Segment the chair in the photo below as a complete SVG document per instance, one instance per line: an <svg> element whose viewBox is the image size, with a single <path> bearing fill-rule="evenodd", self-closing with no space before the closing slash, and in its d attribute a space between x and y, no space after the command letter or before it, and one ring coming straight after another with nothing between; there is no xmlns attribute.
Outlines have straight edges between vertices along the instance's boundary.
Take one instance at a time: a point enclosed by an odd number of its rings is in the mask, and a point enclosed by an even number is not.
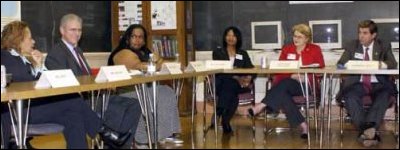
<svg viewBox="0 0 400 150"><path fill-rule="evenodd" d="M63 132L64 128L65 127L59 124L53 123L44 123L42 124L28 124L27 135L27 137L38 136L45 135L54 134L58 133ZM14 132L13 131L11 135L14 136Z"/></svg>
<svg viewBox="0 0 400 150"><path fill-rule="evenodd" d="M320 101L321 94L319 90L316 89L320 89L320 82L321 82L320 78L315 76L315 74L311 75L313 76L314 83L311 88L313 94L309 96L309 108L313 108L313 116L315 127L315 131L317 135L318 127L318 123L317 119L318 113L318 109ZM307 100L305 96L292 96L293 100L298 107L299 109L304 110L306 113L306 120L308 124L309 128L310 127L311 123L307 119L309 117L308 110L305 110L307 108ZM276 131L283 130L288 130L291 128L284 128L276 127L268 130L267 123L268 123L267 118L268 109L264 109L264 125L265 123L264 130L264 134L266 135L274 130ZM272 79L270 76L269 79L266 84L266 87L271 88ZM310 136L309 131L307 135L308 137L308 145L310 148ZM310 131L310 130L311 129L307 130Z"/></svg>
<svg viewBox="0 0 400 150"><path fill-rule="evenodd" d="M51 123L44 123L42 124L28 124L26 136L26 148L31 149L29 148L34 148L30 145L29 141L33 139L34 136L38 136L49 135L53 134L62 133L65 127L59 124ZM14 132L11 132L11 137L15 137ZM13 141L12 139L11 141ZM11 146L10 148L12 148ZM16 129L16 126L15 127Z"/></svg>
<svg viewBox="0 0 400 150"><path fill-rule="evenodd" d="M239 103L238 107L248 106L249 105L254 106L255 104L255 100L254 83L252 83L248 86L250 86L250 91L242 93L241 93L238 95ZM205 102L209 102L213 102L213 97L212 95L214 94L212 88L211 88L213 83L212 82L212 81L208 76L205 81L206 82L205 91L206 92L205 97ZM205 117L206 109L206 103L205 103L203 107L203 120L204 124L203 125L203 129L204 133L205 133L209 130L205 128L206 121ZM252 123L253 137L253 141L255 141L255 120L256 119L252 118ZM219 119L218 117L217 120Z"/></svg>
<svg viewBox="0 0 400 150"><path fill-rule="evenodd" d="M339 119L340 125L340 135L343 136L343 126L345 118L344 114L344 110L343 110L345 105L345 101L343 99L339 102L340 110L340 115ZM370 108L373 102L371 101L373 101L371 97L372 96L363 96L362 100L363 102L363 108L367 110ZM394 96L390 96L389 100L391 104L390 104L388 108L390 108L394 105L396 106L395 102L396 102L396 97ZM396 107L395 110L396 115L395 120L395 127L399 126L398 125L397 117L398 113L398 108ZM397 131L394 132L397 134ZM349 116L350 118L351 120L351 116Z"/></svg>
<svg viewBox="0 0 400 150"><path fill-rule="evenodd" d="M26 143L29 148L29 140L34 136L38 136L54 134L63 132L64 128L62 125L54 123L42 123L38 124L28 124L26 130L26 138L28 139L26 142ZM17 126L17 125L11 127L11 137L15 137L14 128L16 132ZM10 103L9 108L10 110L12 110L11 107L13 107ZM9 144L7 143L2 143L5 144ZM12 141L11 139L10 141Z"/></svg>
<svg viewBox="0 0 400 150"><path fill-rule="evenodd" d="M395 137L397 140L398 142L398 115L398 106L397 102L398 96L394 95L393 95L389 97L390 104L388 108L390 108L394 105L395 107L395 111L394 109L395 115L395 132L394 130ZM344 116L344 112L343 110L345 105L345 101L344 99L340 99L336 101L338 102L340 109L339 121L340 123L340 131L341 139L343 136L343 126L345 117ZM367 110L370 108L373 103L372 97L370 95L362 96L363 108ZM344 82L342 81L344 80L340 80L340 83ZM351 120L351 115L350 118ZM398 84L397 82L396 84Z"/></svg>
<svg viewBox="0 0 400 150"><path fill-rule="evenodd" d="M244 107L250 105L253 107L255 106L255 84L253 83L249 86L251 87L249 92L241 93L238 96L239 100L239 104L238 107ZM252 117L252 130L253 138L252 140L254 144L255 142L255 117Z"/></svg>

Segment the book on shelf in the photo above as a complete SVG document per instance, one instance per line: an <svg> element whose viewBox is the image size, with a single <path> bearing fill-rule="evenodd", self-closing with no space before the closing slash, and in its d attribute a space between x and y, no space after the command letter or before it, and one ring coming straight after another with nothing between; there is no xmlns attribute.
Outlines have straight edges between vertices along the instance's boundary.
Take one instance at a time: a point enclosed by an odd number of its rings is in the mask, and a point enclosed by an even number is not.
<svg viewBox="0 0 400 150"><path fill-rule="evenodd" d="M177 53L177 41L175 38L171 38L167 36L161 36L161 38L154 38L152 42L153 50L161 56L161 57L166 58L174 58L176 53Z"/></svg>

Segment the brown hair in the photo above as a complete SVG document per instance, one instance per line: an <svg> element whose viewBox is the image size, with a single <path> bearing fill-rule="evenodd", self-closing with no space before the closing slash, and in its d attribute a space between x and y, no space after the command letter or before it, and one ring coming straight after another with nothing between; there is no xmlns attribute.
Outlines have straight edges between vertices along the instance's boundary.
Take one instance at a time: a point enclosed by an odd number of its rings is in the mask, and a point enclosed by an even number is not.
<svg viewBox="0 0 400 150"><path fill-rule="evenodd" d="M371 20L363 20L365 21L361 21L358 25L358 29L363 28L369 28L370 33L373 34L378 32L378 30L377 26L375 22Z"/></svg>
<svg viewBox="0 0 400 150"><path fill-rule="evenodd" d="M309 26L305 24L298 24L294 26L293 25L292 32L293 36L294 34L294 32L297 31L306 36L307 39L308 37L308 42L309 44L312 40L312 32Z"/></svg>
<svg viewBox="0 0 400 150"><path fill-rule="evenodd" d="M24 39L26 35L27 28L28 30L28 26L25 22L21 21L14 21L9 23L4 27L4 28L1 34L1 49L4 50L14 49L19 53L21 53L20 45Z"/></svg>

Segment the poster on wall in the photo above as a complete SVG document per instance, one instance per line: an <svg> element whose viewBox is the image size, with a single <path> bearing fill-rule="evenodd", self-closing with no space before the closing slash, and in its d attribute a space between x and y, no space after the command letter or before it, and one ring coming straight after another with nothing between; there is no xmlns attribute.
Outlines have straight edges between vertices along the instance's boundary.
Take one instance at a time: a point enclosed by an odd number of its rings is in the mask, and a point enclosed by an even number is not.
<svg viewBox="0 0 400 150"><path fill-rule="evenodd" d="M141 24L143 16L142 15L142 2L140 1L120 1L118 2L119 22L119 31L124 31L132 24Z"/></svg>
<svg viewBox="0 0 400 150"><path fill-rule="evenodd" d="M1 1L1 31L2 31L4 26L10 22L17 20L21 20L21 8L20 1Z"/></svg>
<svg viewBox="0 0 400 150"><path fill-rule="evenodd" d="M176 1L152 1L151 4L151 22L152 30L159 30L172 29L176 29L177 27L177 16Z"/></svg>

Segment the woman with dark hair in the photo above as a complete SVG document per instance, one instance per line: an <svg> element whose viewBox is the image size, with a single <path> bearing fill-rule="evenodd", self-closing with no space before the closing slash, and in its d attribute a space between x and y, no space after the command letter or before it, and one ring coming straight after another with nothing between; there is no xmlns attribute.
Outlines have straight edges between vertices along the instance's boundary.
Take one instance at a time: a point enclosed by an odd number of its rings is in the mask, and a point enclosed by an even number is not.
<svg viewBox="0 0 400 150"><path fill-rule="evenodd" d="M222 124L224 133L231 133L232 129L230 125L230 121L237 109L239 103L238 94L250 90L249 86L255 76L251 75L247 75L217 74L216 77L216 93L218 98L217 105L217 116L222 116ZM236 27L232 26L225 29L222 40L223 46L222 48L218 48L213 51L213 60L229 60L235 68L252 68L254 67L251 61L247 52L241 49L242 43L242 38L240 30ZM214 122L211 126L214 126Z"/></svg>
<svg viewBox="0 0 400 150"><path fill-rule="evenodd" d="M163 61L157 53L153 53L151 50L146 47L147 34L145 29L142 25L134 24L129 27L122 37L117 48L112 52L108 60L108 65L125 65L128 69L141 70L146 70L147 68L150 54L153 54L154 59L158 70L161 66ZM164 85L160 85L157 87L158 125L157 129L158 131L158 137L157 141L164 142L168 142L172 143L177 144L183 143L183 141L175 137L176 133L180 133L180 124L178 110L178 101L175 93L173 89L168 86ZM147 136L144 119L141 118L136 132L135 137L136 142L141 143L147 143ZM124 93L120 95L123 96L137 98L137 95L131 91ZM150 94L152 92L152 88L150 87L147 89Z"/></svg>
<svg viewBox="0 0 400 150"><path fill-rule="evenodd" d="M121 38L119 42L119 45L113 51L110 55L109 59L108 60L108 65L122 64L126 65L126 67L130 69L145 70L147 69L147 62L149 58L149 54L153 52L152 51L146 47L147 43L147 34L146 30L142 25L138 24L133 24L126 30L124 34ZM162 58L161 60L158 56L159 55L155 53L153 54L156 58L157 62L162 62ZM137 59L130 59L131 57L135 58Z"/></svg>

